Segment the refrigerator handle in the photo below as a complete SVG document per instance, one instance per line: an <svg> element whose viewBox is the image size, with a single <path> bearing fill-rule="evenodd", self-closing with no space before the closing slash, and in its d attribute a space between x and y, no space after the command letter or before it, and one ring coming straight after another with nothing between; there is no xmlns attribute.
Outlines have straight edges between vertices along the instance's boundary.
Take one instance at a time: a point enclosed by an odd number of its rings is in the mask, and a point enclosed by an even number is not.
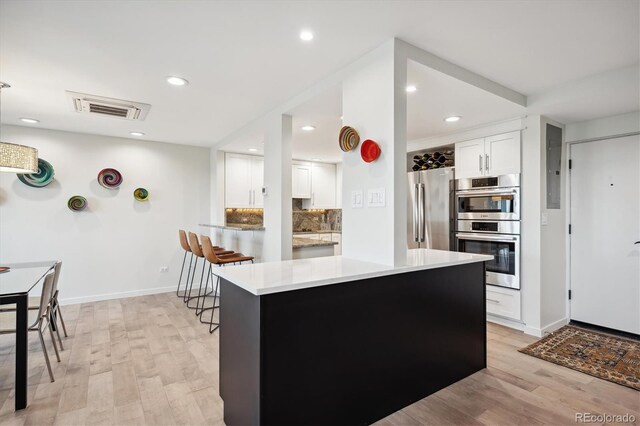
<svg viewBox="0 0 640 426"><path fill-rule="evenodd" d="M419 227L419 242L425 242L425 213L424 208L425 208L424 204L425 198L425 185L420 183L419 200L419 219L418 223Z"/></svg>
<svg viewBox="0 0 640 426"><path fill-rule="evenodd" d="M414 241L419 243L418 221L418 184L414 184L414 193L413 216L413 227Z"/></svg>

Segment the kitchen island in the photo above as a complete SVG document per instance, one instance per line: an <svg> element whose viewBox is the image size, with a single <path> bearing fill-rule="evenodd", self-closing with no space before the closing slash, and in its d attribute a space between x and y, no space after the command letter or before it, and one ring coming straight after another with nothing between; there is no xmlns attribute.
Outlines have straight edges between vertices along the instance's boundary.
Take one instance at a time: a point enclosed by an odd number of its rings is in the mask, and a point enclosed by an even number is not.
<svg viewBox="0 0 640 426"><path fill-rule="evenodd" d="M227 425L288 424L369 424L486 367L485 274L484 263L493 257L435 250L417 249L409 251L406 265L394 267L334 256L229 267L218 272L221 278L220 339L220 395L224 401L224 420Z"/></svg>

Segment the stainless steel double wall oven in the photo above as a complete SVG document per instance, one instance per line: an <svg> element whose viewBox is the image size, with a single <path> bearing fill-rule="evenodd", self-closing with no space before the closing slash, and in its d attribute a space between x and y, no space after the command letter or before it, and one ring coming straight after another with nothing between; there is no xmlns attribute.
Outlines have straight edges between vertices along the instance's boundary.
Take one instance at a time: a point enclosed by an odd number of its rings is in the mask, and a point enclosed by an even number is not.
<svg viewBox="0 0 640 426"><path fill-rule="evenodd" d="M472 253L492 255L494 260L486 263L487 277L487 284L516 289L520 289L520 174L502 175L502 176L461 179L456 180L455 204L457 221L456 244L457 251Z"/></svg>

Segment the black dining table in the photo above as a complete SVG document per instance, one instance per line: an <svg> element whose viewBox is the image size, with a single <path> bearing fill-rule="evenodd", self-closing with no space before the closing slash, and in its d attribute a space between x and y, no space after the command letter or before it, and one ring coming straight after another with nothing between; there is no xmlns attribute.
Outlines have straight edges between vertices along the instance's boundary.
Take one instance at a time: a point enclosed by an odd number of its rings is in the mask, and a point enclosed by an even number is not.
<svg viewBox="0 0 640 426"><path fill-rule="evenodd" d="M41 261L37 262L30 262L7 264L0 265L11 269L0 273L0 305L16 304L16 322L15 326L16 332L15 365L15 410L20 410L26 408L27 404L28 358L28 302L30 294L40 296L41 288L44 276L54 268L56 261Z"/></svg>

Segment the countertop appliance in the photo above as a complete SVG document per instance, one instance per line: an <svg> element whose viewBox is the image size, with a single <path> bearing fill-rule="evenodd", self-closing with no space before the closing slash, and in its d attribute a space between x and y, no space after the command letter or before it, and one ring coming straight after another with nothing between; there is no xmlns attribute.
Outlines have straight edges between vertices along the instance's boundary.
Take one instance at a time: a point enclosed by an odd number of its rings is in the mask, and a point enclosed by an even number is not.
<svg viewBox="0 0 640 426"><path fill-rule="evenodd" d="M454 246L454 216L452 207L454 196L454 168L442 168L430 170L412 172L408 172L408 204L407 208L408 214L408 245L409 249L418 248L425 248L445 250L451 250Z"/></svg>
<svg viewBox="0 0 640 426"><path fill-rule="evenodd" d="M456 181L456 210L458 219L479 219L520 220L520 174L511 174L502 176L461 179Z"/></svg>
<svg viewBox="0 0 640 426"><path fill-rule="evenodd" d="M490 255L494 256L494 260L486 263L486 280L487 284L520 290L520 221L492 221L458 220L457 225L456 242L458 251L469 253Z"/></svg>

